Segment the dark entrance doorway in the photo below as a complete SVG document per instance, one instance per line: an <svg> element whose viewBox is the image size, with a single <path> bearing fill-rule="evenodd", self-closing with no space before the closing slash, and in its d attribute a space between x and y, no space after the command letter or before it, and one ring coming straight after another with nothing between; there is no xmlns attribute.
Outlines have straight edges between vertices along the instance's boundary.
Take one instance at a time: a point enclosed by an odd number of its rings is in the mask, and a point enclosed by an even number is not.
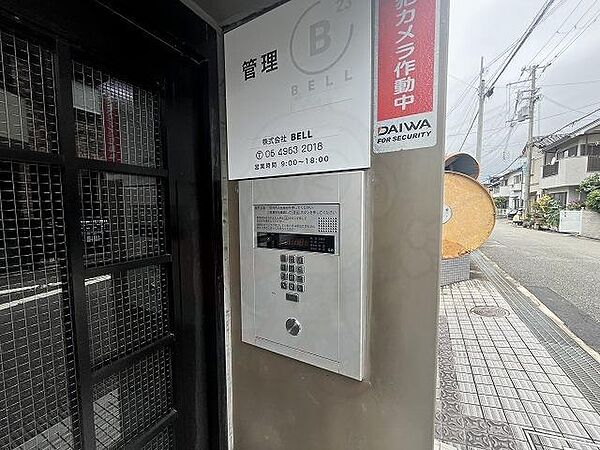
<svg viewBox="0 0 600 450"><path fill-rule="evenodd" d="M0 8L0 449L112 449L121 448L166 449L218 448L220 444L223 366L221 355L221 294L219 173L215 71L215 33L175 1L149 5L83 1L45 2L8 0Z"/></svg>

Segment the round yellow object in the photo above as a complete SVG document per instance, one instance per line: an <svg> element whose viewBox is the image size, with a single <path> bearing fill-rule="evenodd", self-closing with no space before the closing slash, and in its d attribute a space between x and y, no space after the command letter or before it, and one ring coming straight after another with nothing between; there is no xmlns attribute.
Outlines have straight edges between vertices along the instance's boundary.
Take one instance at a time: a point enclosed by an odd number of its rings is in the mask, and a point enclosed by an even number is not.
<svg viewBox="0 0 600 450"><path fill-rule="evenodd" d="M452 172L446 172L444 179L444 199L443 220L442 259L452 259L466 254L480 247L490 236L495 224L495 208L493 200L488 191L477 181L463 174Z"/></svg>

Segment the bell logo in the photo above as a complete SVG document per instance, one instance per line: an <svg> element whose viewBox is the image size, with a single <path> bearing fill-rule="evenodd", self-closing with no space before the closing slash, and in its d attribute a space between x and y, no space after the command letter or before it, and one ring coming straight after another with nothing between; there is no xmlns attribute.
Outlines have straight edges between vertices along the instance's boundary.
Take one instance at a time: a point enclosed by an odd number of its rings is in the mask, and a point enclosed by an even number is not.
<svg viewBox="0 0 600 450"><path fill-rule="evenodd" d="M328 50L331 44L331 37L329 33L330 32L331 24L328 20L323 20L310 26L310 55L315 56Z"/></svg>
<svg viewBox="0 0 600 450"><path fill-rule="evenodd" d="M296 69L306 75L316 75L327 71L336 65L343 58L349 47L356 29L352 21L352 3L347 0L341 0L331 1L319 0L307 8L299 17L292 31L289 46L290 57Z"/></svg>

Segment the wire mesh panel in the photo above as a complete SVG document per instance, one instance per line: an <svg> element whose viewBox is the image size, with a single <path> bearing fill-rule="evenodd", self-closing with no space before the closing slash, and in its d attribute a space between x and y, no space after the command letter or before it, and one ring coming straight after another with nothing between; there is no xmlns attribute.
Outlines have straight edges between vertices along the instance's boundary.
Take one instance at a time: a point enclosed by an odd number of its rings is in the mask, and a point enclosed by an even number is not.
<svg viewBox="0 0 600 450"><path fill-rule="evenodd" d="M0 146L14 150L29 150L50 153L58 153L57 123L53 58L50 51L25 39L20 38L13 34L0 29Z"/></svg>
<svg viewBox="0 0 600 450"><path fill-rule="evenodd" d="M83 220L82 224L85 244L85 262L87 267L92 267L155 256L164 255L166 251L165 234L164 201L165 192L161 180L151 177L89 171L81 171L79 178L79 185Z"/></svg>
<svg viewBox="0 0 600 450"><path fill-rule="evenodd" d="M88 315L90 334L90 345L93 367L97 369L121 357L131 353L167 335L170 329L169 304L167 274L165 267L159 266L149 266L97 277L86 280L86 293L88 305Z"/></svg>
<svg viewBox="0 0 600 450"><path fill-rule="evenodd" d="M67 272L63 198L60 169L42 165L0 162L0 449L75 449L78 440L76 409L76 389L71 309Z"/></svg>
<svg viewBox="0 0 600 450"><path fill-rule="evenodd" d="M158 96L154 93L113 78L108 74L89 66L76 62L73 66L73 99L76 122L77 153L81 157L148 167L162 167L162 150L160 130Z"/></svg>
<svg viewBox="0 0 600 450"><path fill-rule="evenodd" d="M141 449L143 450L169 450L174 448L174 438L173 431L171 427L167 427L162 431L158 434L149 442Z"/></svg>
<svg viewBox="0 0 600 450"><path fill-rule="evenodd" d="M169 413L173 406L173 401L171 365L171 353L169 349L163 348L154 353L121 372L106 379L94 386L94 419L96 431L96 441L98 449L105 449L114 448L121 444L129 441L143 432Z"/></svg>

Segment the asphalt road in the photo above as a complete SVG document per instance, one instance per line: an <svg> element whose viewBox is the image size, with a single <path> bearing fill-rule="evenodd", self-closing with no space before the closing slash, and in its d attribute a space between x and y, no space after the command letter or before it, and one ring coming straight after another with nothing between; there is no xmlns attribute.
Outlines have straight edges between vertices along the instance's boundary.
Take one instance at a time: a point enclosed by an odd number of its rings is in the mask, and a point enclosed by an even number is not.
<svg viewBox="0 0 600 450"><path fill-rule="evenodd" d="M577 237L558 233L532 230L514 226L500 218L491 237L482 248L482 252L523 285L565 322L572 331L594 348L600 349L600 241Z"/></svg>

